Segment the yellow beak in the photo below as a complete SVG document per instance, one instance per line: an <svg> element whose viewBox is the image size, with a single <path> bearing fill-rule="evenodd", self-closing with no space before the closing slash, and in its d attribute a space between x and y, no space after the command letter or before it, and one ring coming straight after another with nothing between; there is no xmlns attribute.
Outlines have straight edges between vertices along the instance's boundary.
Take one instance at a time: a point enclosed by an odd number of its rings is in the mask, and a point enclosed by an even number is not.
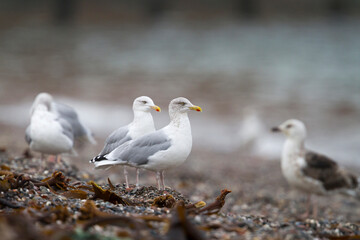
<svg viewBox="0 0 360 240"><path fill-rule="evenodd" d="M161 112L161 110L159 106L155 105L153 106L150 107L158 112Z"/></svg>
<svg viewBox="0 0 360 240"><path fill-rule="evenodd" d="M202 111L201 107L197 106L191 106L193 107L189 107L189 109L199 111L197 112L202 112Z"/></svg>

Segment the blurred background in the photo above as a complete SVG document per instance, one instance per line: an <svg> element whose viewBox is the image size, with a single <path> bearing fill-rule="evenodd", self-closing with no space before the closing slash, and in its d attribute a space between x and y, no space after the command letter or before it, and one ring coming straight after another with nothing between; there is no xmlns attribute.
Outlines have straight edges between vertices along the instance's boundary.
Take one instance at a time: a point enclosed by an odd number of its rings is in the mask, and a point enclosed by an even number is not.
<svg viewBox="0 0 360 240"><path fill-rule="evenodd" d="M168 124L167 106L170 100L182 95L203 108L203 113L190 112L193 135L193 150L186 164L180 168L197 172L216 171L222 174L248 160L279 160L284 137L271 134L269 129L290 118L297 118L304 121L308 128L307 146L330 156L345 165L360 166L360 2L356 0L305 0L299 1L269 0L107 0L103 1L87 0L0 0L0 144L16 155L20 155L27 146L24 140L24 132L29 120L29 109L36 95L43 91L51 93L57 101L73 106L78 112L82 121L91 128L99 145L85 147L73 161L94 172L87 162L102 149L104 140L111 131L130 122L132 118L131 106L134 98L143 95L150 96L164 111L153 114L157 129ZM178 170L172 170L168 174L176 176Z"/></svg>

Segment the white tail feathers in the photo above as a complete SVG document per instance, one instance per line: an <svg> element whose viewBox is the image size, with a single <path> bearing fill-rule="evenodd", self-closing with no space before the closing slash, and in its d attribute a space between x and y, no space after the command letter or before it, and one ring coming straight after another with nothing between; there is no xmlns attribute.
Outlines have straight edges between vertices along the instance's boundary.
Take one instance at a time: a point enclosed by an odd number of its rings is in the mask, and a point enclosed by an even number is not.
<svg viewBox="0 0 360 240"><path fill-rule="evenodd" d="M110 167L117 165L125 165L126 163L127 162L122 162L110 160L100 160L102 161L98 161L94 162L95 168L96 169L102 169Z"/></svg>

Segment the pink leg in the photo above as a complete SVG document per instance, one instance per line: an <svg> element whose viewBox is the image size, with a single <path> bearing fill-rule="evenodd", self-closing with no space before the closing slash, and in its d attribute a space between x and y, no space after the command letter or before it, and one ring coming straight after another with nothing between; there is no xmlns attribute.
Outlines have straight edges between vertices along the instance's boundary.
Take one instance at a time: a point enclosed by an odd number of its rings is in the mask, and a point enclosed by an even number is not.
<svg viewBox="0 0 360 240"><path fill-rule="evenodd" d="M128 176L128 172L126 166L124 166L124 174L125 178L126 188L129 188Z"/></svg>
<svg viewBox="0 0 360 240"><path fill-rule="evenodd" d="M47 158L46 160L45 154L41 153L41 160L39 172L40 170L41 172L45 170L46 168L47 162Z"/></svg>
<svg viewBox="0 0 360 240"><path fill-rule="evenodd" d="M162 189L165 190L164 177L164 171L160 171L160 177L161 181Z"/></svg>
<svg viewBox="0 0 360 240"><path fill-rule="evenodd" d="M158 189L161 190L160 179L160 172L156 172L156 177Z"/></svg>
<svg viewBox="0 0 360 240"><path fill-rule="evenodd" d="M136 187L139 187L139 179L140 169L138 168L136 168Z"/></svg>

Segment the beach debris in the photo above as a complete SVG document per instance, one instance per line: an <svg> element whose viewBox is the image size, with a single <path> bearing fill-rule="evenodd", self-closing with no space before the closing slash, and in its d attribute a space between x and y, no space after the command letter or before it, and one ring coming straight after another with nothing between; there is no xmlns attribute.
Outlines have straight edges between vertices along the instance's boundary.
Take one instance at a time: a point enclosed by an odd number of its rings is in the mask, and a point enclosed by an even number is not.
<svg viewBox="0 0 360 240"><path fill-rule="evenodd" d="M195 213L200 209L206 206L206 203L203 201L199 201L193 204L191 204L185 205L185 207L186 209L188 214L193 213Z"/></svg>
<svg viewBox="0 0 360 240"><path fill-rule="evenodd" d="M59 221L66 222L72 215L69 211L69 210L67 206L58 205L50 208L46 208L43 204L42 206L34 206L27 209L28 214L31 216L37 221L43 224L50 224L54 223L59 220Z"/></svg>
<svg viewBox="0 0 360 240"><path fill-rule="evenodd" d="M121 204L125 206L135 205L129 200L124 198L123 198L118 195L112 191L103 189L94 182L92 181L90 181L90 183L93 187L94 195L93 199L95 199L99 198L105 201L112 202L110 203L117 204Z"/></svg>
<svg viewBox="0 0 360 240"><path fill-rule="evenodd" d="M176 201L172 195L168 194L160 196L159 196L154 199L152 205L152 206L162 208L164 207L169 208L173 208L175 206L176 202Z"/></svg>
<svg viewBox="0 0 360 240"><path fill-rule="evenodd" d="M24 214L18 213L13 213L15 214L0 215L0 223L1 235L1 239L10 239L33 240L44 240L48 238L43 235L35 226L35 224L31 217Z"/></svg>
<svg viewBox="0 0 360 240"><path fill-rule="evenodd" d="M72 189L67 191L63 193L62 192L62 196L66 197L67 198L84 199L87 199L88 197L88 193L82 190L78 189Z"/></svg>
<svg viewBox="0 0 360 240"><path fill-rule="evenodd" d="M24 187L29 184L29 182L31 179L23 174L17 174L13 172L6 170L0 170L0 191L6 191L10 189L15 189L20 187Z"/></svg>
<svg viewBox="0 0 360 240"><path fill-rule="evenodd" d="M169 229L166 235L166 239L171 240L201 240L205 239L205 238L201 232L195 227L193 223L192 223L188 220L185 206L183 201L179 201L181 202L178 202L173 211L173 216L171 219L171 221Z"/></svg>
<svg viewBox="0 0 360 240"><path fill-rule="evenodd" d="M326 208L321 220L308 219L305 221L299 220L292 214L301 209L302 204L297 204L287 198L279 199L269 191L259 192L251 192L243 190L243 195L238 195L225 205L225 196L231 191L224 189L214 202L208 199L214 189L202 184L189 185L182 190L183 194L173 189L167 188L165 195L154 186L142 186L127 192L124 185L113 185L109 179L106 184L92 183L87 181L95 178L90 174L64 162L54 164L46 163L37 158L12 157L7 154L0 154L0 181L4 181L4 191L0 191L0 221L1 239L22 239L27 240L40 239L76 239L80 240L91 239L101 240L136 239L178 239L182 240L189 239L312 239L355 239L360 237L360 225L356 224L357 203L346 199L341 204L346 209L351 208L351 216L343 212L338 216L334 215L335 209ZM127 202L136 203L130 205L116 204L121 199ZM208 181L197 177L191 183ZM101 192L103 198L95 197L95 191ZM115 203L106 200L113 199L115 193ZM176 203L172 206L173 199L167 195L171 195ZM54 167L62 171L53 172ZM221 210L222 214L212 214ZM210 201L207 207L204 201ZM298 203L305 200L299 198ZM39 171L40 166L45 171ZM154 199L163 200L158 202ZM189 201L194 198L194 202Z"/></svg>
<svg viewBox="0 0 360 240"><path fill-rule="evenodd" d="M221 209L224 205L225 203L225 199L227 195L227 194L231 193L231 191L226 189L223 189L221 192L221 193L212 204L210 204L206 207L202 208L196 212L199 213L209 215L213 214L217 214Z"/></svg>
<svg viewBox="0 0 360 240"><path fill-rule="evenodd" d="M106 179L108 180L108 185L109 183L110 190L115 190L115 187L110 180L110 178Z"/></svg>
<svg viewBox="0 0 360 240"><path fill-rule="evenodd" d="M93 200L87 200L79 210L80 214L78 218L80 220L89 220L95 218L107 216L109 216L109 214L104 212L101 212L96 206Z"/></svg>
<svg viewBox="0 0 360 240"><path fill-rule="evenodd" d="M56 171L54 172L53 172L52 176L44 179L40 182L34 182L34 185L38 187L43 186L50 188L51 187L58 187L58 188L63 190L67 190L68 186L68 184L70 181L70 179L65 177L61 171Z"/></svg>

